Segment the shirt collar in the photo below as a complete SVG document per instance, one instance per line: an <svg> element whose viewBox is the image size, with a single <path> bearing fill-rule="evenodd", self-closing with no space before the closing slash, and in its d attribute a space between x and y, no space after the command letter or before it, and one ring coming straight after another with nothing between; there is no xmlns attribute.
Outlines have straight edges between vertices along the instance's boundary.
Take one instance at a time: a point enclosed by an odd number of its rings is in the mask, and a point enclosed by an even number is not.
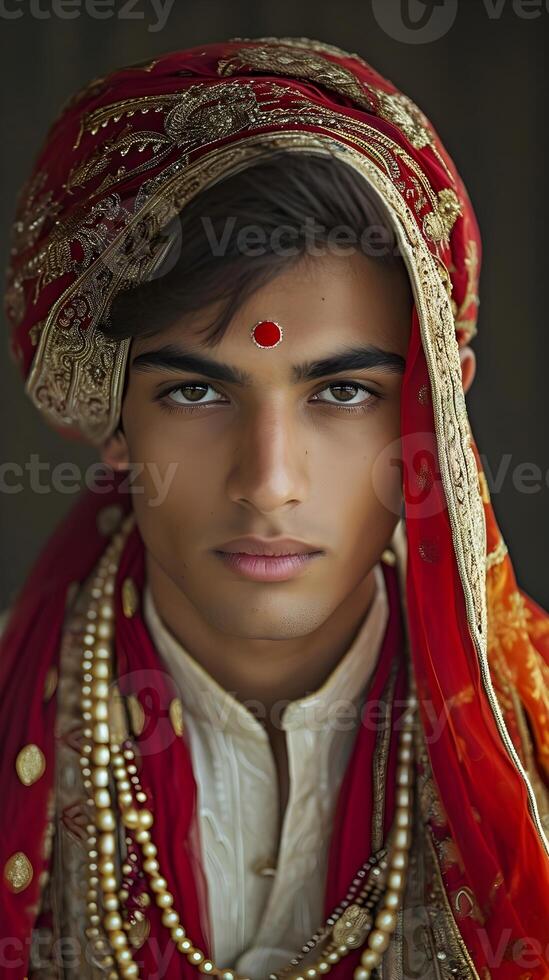
<svg viewBox="0 0 549 980"><path fill-rule="evenodd" d="M357 633L347 651L323 684L315 691L302 698L283 704L277 721L284 730L306 728L312 731L322 729L328 724L337 727L354 727L350 719L357 720L357 708L377 662L388 619L388 600L382 568L378 563L374 569L376 587L373 599ZM218 683L179 642L161 620L154 604L150 588L145 584L143 603L144 619L157 649L177 686L184 709L195 717L207 721L215 727L242 737L266 737L265 729L253 712Z"/></svg>

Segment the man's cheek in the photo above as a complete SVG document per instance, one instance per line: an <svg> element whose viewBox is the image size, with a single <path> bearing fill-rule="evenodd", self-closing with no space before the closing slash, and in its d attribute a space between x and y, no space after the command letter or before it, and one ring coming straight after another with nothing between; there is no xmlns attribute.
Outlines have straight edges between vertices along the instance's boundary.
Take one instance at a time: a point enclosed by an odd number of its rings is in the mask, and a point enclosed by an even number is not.
<svg viewBox="0 0 549 980"><path fill-rule="evenodd" d="M157 508L163 505L167 501L169 497L173 497L177 486L178 476L181 471L181 462L173 460L162 464L155 461L148 463L145 468L146 476L146 493L148 505L153 508Z"/></svg>
<svg viewBox="0 0 549 980"><path fill-rule="evenodd" d="M377 449L372 462L370 475L371 479L372 494L376 504L394 516L400 516L402 504L402 449L399 437L388 444L384 444Z"/></svg>

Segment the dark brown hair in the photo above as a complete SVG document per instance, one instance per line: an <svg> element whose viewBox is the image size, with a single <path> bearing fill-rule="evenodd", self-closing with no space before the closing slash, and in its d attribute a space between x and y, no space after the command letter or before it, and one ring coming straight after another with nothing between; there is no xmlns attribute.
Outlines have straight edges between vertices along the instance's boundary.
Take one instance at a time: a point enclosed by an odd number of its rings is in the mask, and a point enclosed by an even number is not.
<svg viewBox="0 0 549 980"><path fill-rule="evenodd" d="M316 250L342 244L359 249L366 255L383 262L402 262L393 227L364 178L338 157L282 149L209 187L186 205L171 231L172 245L166 261L148 281L116 295L102 329L112 339L153 335L183 316L215 304L216 314L207 326L207 341L213 343L220 339L237 309L250 294L277 276L286 266L311 256L310 242ZM250 225L256 232L256 245L250 244ZM336 237L345 228L343 242Z"/></svg>

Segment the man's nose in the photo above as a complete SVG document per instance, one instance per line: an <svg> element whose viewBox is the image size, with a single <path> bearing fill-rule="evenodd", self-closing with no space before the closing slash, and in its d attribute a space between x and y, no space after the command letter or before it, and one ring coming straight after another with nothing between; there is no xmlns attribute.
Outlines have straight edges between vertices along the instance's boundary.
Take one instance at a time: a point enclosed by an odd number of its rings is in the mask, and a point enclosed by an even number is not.
<svg viewBox="0 0 549 980"><path fill-rule="evenodd" d="M228 491L232 500L239 503L248 503L256 509L266 513L274 511L289 503L297 503L305 499L308 485L307 468L307 450L302 432L299 432L294 410L281 406L279 400L275 403L256 408L244 426L235 451L235 457L228 481Z"/></svg>

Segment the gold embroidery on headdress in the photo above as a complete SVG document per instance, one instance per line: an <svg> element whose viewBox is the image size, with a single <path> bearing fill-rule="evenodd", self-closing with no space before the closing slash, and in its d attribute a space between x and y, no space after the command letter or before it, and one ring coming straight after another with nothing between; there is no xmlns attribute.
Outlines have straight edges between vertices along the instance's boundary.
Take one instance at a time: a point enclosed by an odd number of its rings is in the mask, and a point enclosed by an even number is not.
<svg viewBox="0 0 549 980"><path fill-rule="evenodd" d="M450 275L446 266L439 258L435 256L435 260L442 280L449 298L451 298L452 293L453 289L453 284Z"/></svg>
<svg viewBox="0 0 549 980"><path fill-rule="evenodd" d="M468 276L466 292L464 298L457 311L455 318L455 323L456 329L461 329L466 331L468 335L468 339L473 336L476 331L475 321L463 318L469 307L473 303L478 310L479 300L476 285L478 281L478 266L479 260L477 244L474 239L470 239L467 243L465 260L464 261Z"/></svg>
<svg viewBox="0 0 549 980"><path fill-rule="evenodd" d="M358 104L398 127L416 149L423 149L426 145L432 148L452 181L453 177L436 147L435 136L425 115L412 99L400 92L385 92L378 87L358 80L352 71L325 59L315 59L311 51L318 55L330 54L337 58L353 59L369 71L370 67L359 54L346 51L331 44L326 44L306 38L264 37L253 38L235 37L231 41L246 41L254 43L254 47L242 48L219 62L218 70L219 74L234 74L238 67L254 68L260 71L271 71L306 79L331 89L354 100Z"/></svg>
<svg viewBox="0 0 549 980"><path fill-rule="evenodd" d="M446 188L438 192L438 208L424 218L423 226L426 237L433 242L442 242L447 245L449 244L449 236L457 219L462 213L461 205L454 190L450 188Z"/></svg>
<svg viewBox="0 0 549 980"><path fill-rule="evenodd" d="M208 162L196 161L196 172L205 174L198 184L185 154L196 142L213 141L245 126L252 129L270 122L283 126L288 123L321 124L327 128L337 126L338 140L330 140L325 146L336 145L341 154L347 150L340 137L346 134L371 157L395 180L399 174L399 159L417 175L432 206L436 208L436 198L420 168L399 145L371 127L310 104L301 92L292 92L293 103L284 109L276 105L282 94L288 99L288 89L267 81L255 80L246 85L234 82L194 85L172 104L164 127L181 151L175 162L139 189L132 214L114 192L93 207L81 226L74 212L66 224L60 223L39 252L41 284L69 268L82 273L51 308L27 382L27 390L38 406L54 418L57 425L77 423L93 442L106 438L118 420L119 398L129 341L114 342L98 329L114 293L126 285L143 280L156 261L159 233L198 190L207 183ZM280 139L280 143L304 140L303 149L323 147L316 135L302 136L289 132L277 134L262 134L257 146L229 148L228 169L234 151L235 159L258 157ZM92 113L86 126L104 125L127 112L138 111L139 99L102 109L101 121ZM83 254L78 263L71 256L72 241L79 241ZM108 223L122 229L115 240L108 244ZM22 275L35 274L37 266L31 263ZM183 187L188 173L188 189L184 194L178 187L178 177ZM259 92L267 102L258 103ZM102 258L96 265L93 257Z"/></svg>
<svg viewBox="0 0 549 980"><path fill-rule="evenodd" d="M40 235L46 222L56 217L60 210L60 205L54 201L52 191L43 191L48 176L44 171L40 171L26 182L19 196L19 201L11 234L10 264L13 269L20 255L34 246ZM24 279L29 278L24 267L19 269L8 281L5 299L5 308L12 322L17 325L21 322L25 311L23 284ZM31 338L34 344L41 324L36 324L35 334Z"/></svg>
<svg viewBox="0 0 549 980"><path fill-rule="evenodd" d="M388 93L376 86L360 81L351 70L322 57L322 53L332 53L337 57L353 58L365 67L370 68L359 56L325 45L303 43L284 44L280 40L267 38L271 45L260 44L240 49L218 62L218 73L222 75L236 74L239 69L246 68L308 80L345 96L367 111L375 114L397 126L414 147L419 149L430 146L453 184L454 176L437 148L434 134L425 115L409 97L401 93Z"/></svg>
<svg viewBox="0 0 549 980"><path fill-rule="evenodd" d="M40 235L45 220L59 212L59 205L53 202L53 191L43 191L47 176L44 171L40 171L25 184L19 197L20 204L16 216L12 232L12 255L17 255L34 245Z"/></svg>
<svg viewBox="0 0 549 980"><path fill-rule="evenodd" d="M279 44L271 46L261 45L246 47L230 54L228 58L222 59L218 62L217 73L222 76L237 74L241 68L249 68L259 71L304 79L325 87L352 100L366 111L373 112L373 106L365 88L350 70L317 54Z"/></svg>
<svg viewBox="0 0 549 980"><path fill-rule="evenodd" d="M421 149L428 145L434 146L434 137L429 129L427 119L416 104L407 96L401 93L386 93L377 87L375 91L377 100L377 112L383 118L397 126L417 149Z"/></svg>
<svg viewBox="0 0 549 980"><path fill-rule="evenodd" d="M323 54L331 54L338 58L353 59L369 70L367 63L356 53L351 54L336 47L304 39L268 38L253 39L233 38L232 41L270 42L242 48L218 62L218 74L223 75L235 74L241 67L304 79L325 87L352 100L363 109L376 114L397 126L415 148L421 149L428 145L434 150L452 181L453 176L436 149L434 134L430 128L428 119L410 98L402 93L387 93L378 87L359 80L351 70L322 57Z"/></svg>
<svg viewBox="0 0 549 980"><path fill-rule="evenodd" d="M370 67L358 53L350 53L334 45L305 37L284 37L262 36L257 38L236 37L230 38L228 43L235 42L244 42L269 43L302 49L312 50L319 53L330 54L338 58L358 60L364 67L370 69Z"/></svg>
<svg viewBox="0 0 549 980"><path fill-rule="evenodd" d="M153 95L133 97L94 109L83 116L80 129L79 139L74 148L78 147L81 137L87 132L95 136L100 129L104 129L111 123L117 123L126 116L133 116L139 113L145 115L150 112L160 112L170 107L182 96L179 92L167 95Z"/></svg>

